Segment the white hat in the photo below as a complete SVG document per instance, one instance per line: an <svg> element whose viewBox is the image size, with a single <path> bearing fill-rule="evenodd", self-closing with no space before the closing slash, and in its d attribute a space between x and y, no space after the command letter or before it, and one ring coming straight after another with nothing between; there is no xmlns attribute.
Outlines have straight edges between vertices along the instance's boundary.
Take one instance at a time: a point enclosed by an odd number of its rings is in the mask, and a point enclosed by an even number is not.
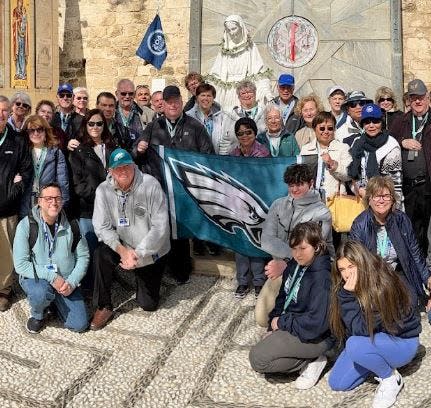
<svg viewBox="0 0 431 408"><path fill-rule="evenodd" d="M334 85L334 86L328 88L327 91L327 95L328 99L336 90L343 92L345 96L347 92L346 91L344 88L338 85Z"/></svg>

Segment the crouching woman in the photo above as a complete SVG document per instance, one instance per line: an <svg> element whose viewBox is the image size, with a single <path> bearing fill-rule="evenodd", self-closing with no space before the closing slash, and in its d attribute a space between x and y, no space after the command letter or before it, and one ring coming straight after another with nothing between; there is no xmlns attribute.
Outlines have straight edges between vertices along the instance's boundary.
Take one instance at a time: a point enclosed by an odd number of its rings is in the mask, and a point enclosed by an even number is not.
<svg viewBox="0 0 431 408"><path fill-rule="evenodd" d="M407 288L405 281L381 258L373 254L360 243L353 241L342 243L337 252L336 263L332 275L332 292L330 314L330 324L333 334L340 340L345 341L345 347L338 358L330 374L329 384L332 389L339 391L350 390L363 383L370 374L374 374L379 383L374 397L373 408L388 408L396 402L396 398L403 386L403 379L396 369L410 363L415 356L419 345L419 334L421 330L420 317L416 314L411 292Z"/></svg>
<svg viewBox="0 0 431 408"><path fill-rule="evenodd" d="M300 371L300 375L295 382L296 389L308 389L315 385L327 362L325 352L330 348L328 316L329 312L330 276L331 265L319 224L312 222L305 222L296 225L292 231L289 240L289 244L292 249L293 259L289 261L283 275L281 287L274 308L269 315L269 323L268 332L262 340L251 349L249 357L252 368L259 373L288 373Z"/></svg>

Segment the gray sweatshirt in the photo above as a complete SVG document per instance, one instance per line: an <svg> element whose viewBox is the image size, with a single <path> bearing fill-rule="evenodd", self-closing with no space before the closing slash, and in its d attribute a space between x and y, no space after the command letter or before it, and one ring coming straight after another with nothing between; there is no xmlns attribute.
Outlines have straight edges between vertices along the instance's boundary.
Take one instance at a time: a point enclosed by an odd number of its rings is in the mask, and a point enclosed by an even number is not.
<svg viewBox="0 0 431 408"><path fill-rule="evenodd" d="M110 174L97 188L92 222L98 239L106 244L114 251L120 243L126 247L134 249L139 256L138 267L140 267L154 263L157 259L168 253L170 249L170 230L168 218L168 213L165 195L158 181L153 177L147 174L142 174L135 165L135 174L131 189L125 196L119 188ZM127 218L130 226L118 226L118 218Z"/></svg>
<svg viewBox="0 0 431 408"><path fill-rule="evenodd" d="M318 190L312 189L299 199L293 199L290 195L275 200L271 206L263 226L262 235L262 249L274 257L279 259L292 258L291 249L288 243L289 234L298 223L309 221L321 223L323 237L327 244L329 253L331 257L335 257L335 252L332 240L332 219L329 209L322 203Z"/></svg>

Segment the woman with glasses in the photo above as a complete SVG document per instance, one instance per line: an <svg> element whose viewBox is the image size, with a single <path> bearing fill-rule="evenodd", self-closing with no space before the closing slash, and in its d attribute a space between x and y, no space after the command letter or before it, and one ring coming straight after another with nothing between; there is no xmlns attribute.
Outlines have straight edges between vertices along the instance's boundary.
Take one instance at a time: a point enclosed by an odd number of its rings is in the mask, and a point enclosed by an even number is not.
<svg viewBox="0 0 431 408"><path fill-rule="evenodd" d="M31 112L31 100L28 94L20 91L16 93L11 97L10 101L12 109L12 113L8 119L8 123L12 126L15 131L20 132L23 130L25 119Z"/></svg>
<svg viewBox="0 0 431 408"><path fill-rule="evenodd" d="M383 129L389 129L394 119L398 116L402 115L404 113L398 109L396 101L394 92L388 87L383 86L377 89L375 97L375 103L380 106L384 113L383 122Z"/></svg>
<svg viewBox="0 0 431 408"><path fill-rule="evenodd" d="M335 139L336 120L332 113L324 111L317 114L312 121L312 127L315 133L315 139L302 147L300 154L306 164L311 164L315 169L315 187L319 192L323 202L326 203L326 199L338 192L345 193L344 182L348 180L347 169L352 160L348 145Z"/></svg>
<svg viewBox="0 0 431 408"><path fill-rule="evenodd" d="M360 242L372 252L379 255L396 271L406 280L414 297L421 297L425 296L423 285L431 289L431 274L424 257L420 249L410 220L406 214L396 208L397 196L393 181L390 177L377 176L370 179L367 185L363 201L367 209L358 216L353 222L350 233L350 238Z"/></svg>
<svg viewBox="0 0 431 408"><path fill-rule="evenodd" d="M80 140L81 142L77 148L69 154L69 161L71 166L73 179L74 191L79 201L79 221L81 233L85 236L89 247L91 258L97 245L97 238L94 232L92 222L92 218L94 206L95 194L98 185L106 179L109 157L115 146L110 133L105 119L102 113L99 109L93 109L88 111L82 121L80 132ZM89 267L89 273L83 284L91 289L93 276L91 268Z"/></svg>
<svg viewBox="0 0 431 408"><path fill-rule="evenodd" d="M57 183L60 187L63 200L62 205L67 207L69 200L69 180L66 162L63 154L59 147L59 143L53 134L52 129L46 120L40 116L36 115L32 115L26 121L24 125L23 130L31 152L34 171L31 182L27 187L24 193L21 204L20 216L24 218L35 204L36 206L40 187L53 182Z"/></svg>
<svg viewBox="0 0 431 408"><path fill-rule="evenodd" d="M301 148L308 143L315 140L315 133L312 127L313 120L319 112L324 111L323 106L321 101L314 93L309 95L301 98L295 107L295 115L301 118L305 126L299 129L295 134L295 138L297 142L299 147Z"/></svg>
<svg viewBox="0 0 431 408"><path fill-rule="evenodd" d="M354 180L358 182L359 191L359 195L363 197L365 193L365 188L369 179L375 176L383 175L387 175L391 177L399 198L399 208L403 209L402 178L402 167L401 150L397 141L385 130L383 130L383 115L380 107L371 103L365 105L362 109L360 125L363 127L364 133L357 137L353 142L350 152L353 160L349 166L348 171L348 175Z"/></svg>
<svg viewBox="0 0 431 408"><path fill-rule="evenodd" d="M75 112L82 116L86 116L85 115L88 110L88 101L89 97L87 89L84 87L77 87L73 89L73 104Z"/></svg>

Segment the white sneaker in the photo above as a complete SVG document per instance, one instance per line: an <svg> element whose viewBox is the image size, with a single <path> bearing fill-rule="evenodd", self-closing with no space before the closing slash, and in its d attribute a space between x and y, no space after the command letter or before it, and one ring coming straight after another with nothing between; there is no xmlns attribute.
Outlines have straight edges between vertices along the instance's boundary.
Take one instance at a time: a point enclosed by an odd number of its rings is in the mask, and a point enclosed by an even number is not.
<svg viewBox="0 0 431 408"><path fill-rule="evenodd" d="M385 379L374 377L380 383L377 387L372 407L375 408L388 408L395 404L397 396L403 387L404 383L402 377L397 370L394 370L391 376Z"/></svg>
<svg viewBox="0 0 431 408"><path fill-rule="evenodd" d="M321 355L315 360L311 362L301 370L299 377L295 380L295 386L297 389L304 390L308 389L314 386L318 382L319 378L327 363L327 359L325 355Z"/></svg>

